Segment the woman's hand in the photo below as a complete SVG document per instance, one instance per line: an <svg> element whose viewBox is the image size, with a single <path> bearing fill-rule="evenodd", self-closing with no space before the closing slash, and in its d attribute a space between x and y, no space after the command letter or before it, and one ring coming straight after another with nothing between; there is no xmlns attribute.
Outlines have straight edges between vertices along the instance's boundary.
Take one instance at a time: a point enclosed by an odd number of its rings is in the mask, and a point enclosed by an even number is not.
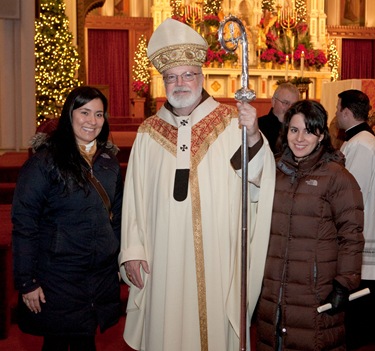
<svg viewBox="0 0 375 351"><path fill-rule="evenodd" d="M37 313L41 312L41 306L40 302L45 303L46 303L46 301L45 296L41 287L40 287L35 290L26 294L22 294L23 301L30 311Z"/></svg>
<svg viewBox="0 0 375 351"><path fill-rule="evenodd" d="M125 269L127 277L131 283L135 285L137 288L141 289L144 287L144 283L141 277L140 268L141 267L148 275L150 272L149 267L147 262L143 260L133 260L125 262Z"/></svg>
<svg viewBox="0 0 375 351"><path fill-rule="evenodd" d="M250 147L260 140L261 137L258 126L257 115L256 109L247 102L238 102L237 105L239 122L240 126L245 126L246 130L248 145Z"/></svg>

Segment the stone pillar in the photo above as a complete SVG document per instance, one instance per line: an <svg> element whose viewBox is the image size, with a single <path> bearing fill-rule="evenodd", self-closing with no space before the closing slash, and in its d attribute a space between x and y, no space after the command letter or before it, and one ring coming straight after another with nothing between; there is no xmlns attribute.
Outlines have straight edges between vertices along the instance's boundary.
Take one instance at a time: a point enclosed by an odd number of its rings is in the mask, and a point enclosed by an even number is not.
<svg viewBox="0 0 375 351"><path fill-rule="evenodd" d="M0 149L14 150L27 149L29 140L36 130L35 74L34 37L35 5L33 1L25 0L20 0L20 18L15 20L11 19L0 19L0 132Z"/></svg>
<svg viewBox="0 0 375 351"><path fill-rule="evenodd" d="M327 17L324 11L324 0L311 0L307 2L307 21L309 26L311 41L315 49L326 49L326 25Z"/></svg>

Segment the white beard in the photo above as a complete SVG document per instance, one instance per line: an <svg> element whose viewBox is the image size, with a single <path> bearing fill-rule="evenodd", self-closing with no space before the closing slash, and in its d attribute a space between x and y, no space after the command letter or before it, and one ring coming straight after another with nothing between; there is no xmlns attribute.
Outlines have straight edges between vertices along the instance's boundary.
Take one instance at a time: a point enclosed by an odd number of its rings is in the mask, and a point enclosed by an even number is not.
<svg viewBox="0 0 375 351"><path fill-rule="evenodd" d="M202 91L202 84L194 91L187 87L178 87L174 88L171 92L167 93L167 98L170 104L175 108L185 108L191 106L200 98ZM174 93L179 91L190 92L190 94L188 97L184 96L175 96Z"/></svg>

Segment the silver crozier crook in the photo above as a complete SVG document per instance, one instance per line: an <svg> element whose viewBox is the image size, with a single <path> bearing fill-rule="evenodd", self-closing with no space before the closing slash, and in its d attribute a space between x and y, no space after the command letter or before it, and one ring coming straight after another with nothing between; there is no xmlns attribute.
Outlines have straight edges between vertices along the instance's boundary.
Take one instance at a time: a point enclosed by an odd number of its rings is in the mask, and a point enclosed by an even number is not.
<svg viewBox="0 0 375 351"><path fill-rule="evenodd" d="M246 351L247 299L247 241L248 237L247 220L248 216L247 212L248 196L248 165L246 127L242 126L242 133L241 159L242 177L242 225L241 248L241 300L240 323L240 351ZM254 91L248 88L249 83L248 72L248 45L246 31L242 22L235 16L229 15L220 23L218 35L221 46L228 52L234 52L237 48L240 41L242 44L242 63L241 88L235 94L235 99L241 102L250 102L254 100L256 96Z"/></svg>

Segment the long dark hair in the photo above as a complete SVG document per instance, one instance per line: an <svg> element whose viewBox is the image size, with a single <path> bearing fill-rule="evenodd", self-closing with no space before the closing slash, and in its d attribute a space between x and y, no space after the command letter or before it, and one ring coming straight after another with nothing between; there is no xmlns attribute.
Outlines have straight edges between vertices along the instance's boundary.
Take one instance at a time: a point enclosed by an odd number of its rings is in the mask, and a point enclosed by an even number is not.
<svg viewBox="0 0 375 351"><path fill-rule="evenodd" d="M55 131L51 134L50 141L50 148L54 164L57 170L59 181L63 182L65 186L71 187L74 183L80 187L84 187L86 176L83 168L84 162L83 158L80 153L76 140L72 125L72 119L73 111L94 99L98 98L103 102L104 123L100 133L96 138L98 150L107 143L109 134L108 111L108 103L106 97L102 94L100 90L94 87L86 86L80 86L71 91L65 101L59 121Z"/></svg>
<svg viewBox="0 0 375 351"><path fill-rule="evenodd" d="M295 115L299 113L303 115L306 128L309 132L317 136L323 135L323 138L320 143L328 152L334 152L335 150L332 145L331 139L327 123L328 118L327 113L323 106L319 103L313 100L302 100L293 104L287 111L285 115L285 122L283 128L282 139L283 149L287 148L287 136L291 119Z"/></svg>

